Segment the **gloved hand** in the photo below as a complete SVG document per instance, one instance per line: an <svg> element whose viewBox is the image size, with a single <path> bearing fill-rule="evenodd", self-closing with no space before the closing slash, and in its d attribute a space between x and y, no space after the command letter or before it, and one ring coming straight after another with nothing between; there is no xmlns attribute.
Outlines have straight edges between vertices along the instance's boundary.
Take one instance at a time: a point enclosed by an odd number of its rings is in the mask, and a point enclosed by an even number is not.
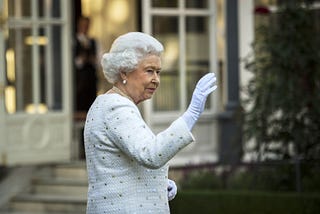
<svg viewBox="0 0 320 214"><path fill-rule="evenodd" d="M169 201L173 200L177 193L177 187L174 181L169 179L168 180L168 185L167 189L168 193L168 199Z"/></svg>
<svg viewBox="0 0 320 214"><path fill-rule="evenodd" d="M209 73L204 76L199 80L193 93L191 101L189 106L187 110L182 116L182 117L185 121L190 131L191 131L194 125L204 110L205 105L207 97L210 93L214 91L217 87L215 83L216 82L216 78L214 73Z"/></svg>

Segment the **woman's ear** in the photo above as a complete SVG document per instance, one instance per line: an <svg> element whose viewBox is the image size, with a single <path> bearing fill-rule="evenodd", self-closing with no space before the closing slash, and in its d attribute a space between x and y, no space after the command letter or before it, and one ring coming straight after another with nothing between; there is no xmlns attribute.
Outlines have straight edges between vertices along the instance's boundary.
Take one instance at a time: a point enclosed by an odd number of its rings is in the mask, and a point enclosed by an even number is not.
<svg viewBox="0 0 320 214"><path fill-rule="evenodd" d="M122 80L126 80L127 78L127 76L125 72L120 72L121 81Z"/></svg>

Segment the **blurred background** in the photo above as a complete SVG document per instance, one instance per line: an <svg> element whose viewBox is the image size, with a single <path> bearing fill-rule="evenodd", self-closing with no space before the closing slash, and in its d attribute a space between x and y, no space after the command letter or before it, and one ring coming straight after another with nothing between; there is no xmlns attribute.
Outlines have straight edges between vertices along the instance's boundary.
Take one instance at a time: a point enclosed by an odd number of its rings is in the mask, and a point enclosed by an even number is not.
<svg viewBox="0 0 320 214"><path fill-rule="evenodd" d="M171 160L169 176L178 184L178 196L170 203L171 213L273 213L319 213L320 209L320 79L320 0L313 0L94 0L0 0L0 198L0 213L85 213L87 180L82 134L87 110L96 96L106 92L111 86L103 77L100 60L103 53L108 52L114 39L128 31L141 31L153 35L165 46L162 62L161 85L153 99L138 105L145 120L156 133L168 127L172 121L181 115L189 104L196 83L206 72L214 72L218 80L218 88L208 99L205 111L192 131L197 142L187 147Z"/></svg>

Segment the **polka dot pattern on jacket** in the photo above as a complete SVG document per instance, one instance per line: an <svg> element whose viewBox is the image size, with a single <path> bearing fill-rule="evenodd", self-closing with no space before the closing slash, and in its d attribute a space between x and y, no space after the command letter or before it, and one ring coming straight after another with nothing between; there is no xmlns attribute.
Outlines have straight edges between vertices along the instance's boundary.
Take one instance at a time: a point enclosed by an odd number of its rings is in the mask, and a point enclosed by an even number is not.
<svg viewBox="0 0 320 214"><path fill-rule="evenodd" d="M85 125L84 136L89 185L88 189L87 214L106 213L137 213L141 214L146 213L170 213L167 194L168 166L168 161L178 152L194 140L183 119L179 118L171 124L169 128L156 135L152 132L143 119L136 105L128 99L117 94L105 94L97 97L95 101L92 105L88 113Z"/></svg>

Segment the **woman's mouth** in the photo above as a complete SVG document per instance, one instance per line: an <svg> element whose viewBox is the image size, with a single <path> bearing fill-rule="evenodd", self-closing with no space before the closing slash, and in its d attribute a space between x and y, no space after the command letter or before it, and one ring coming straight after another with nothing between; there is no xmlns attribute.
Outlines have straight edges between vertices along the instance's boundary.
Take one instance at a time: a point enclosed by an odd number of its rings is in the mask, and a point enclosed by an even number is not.
<svg viewBox="0 0 320 214"><path fill-rule="evenodd" d="M147 88L147 89L150 93L154 93L156 90L156 88Z"/></svg>

